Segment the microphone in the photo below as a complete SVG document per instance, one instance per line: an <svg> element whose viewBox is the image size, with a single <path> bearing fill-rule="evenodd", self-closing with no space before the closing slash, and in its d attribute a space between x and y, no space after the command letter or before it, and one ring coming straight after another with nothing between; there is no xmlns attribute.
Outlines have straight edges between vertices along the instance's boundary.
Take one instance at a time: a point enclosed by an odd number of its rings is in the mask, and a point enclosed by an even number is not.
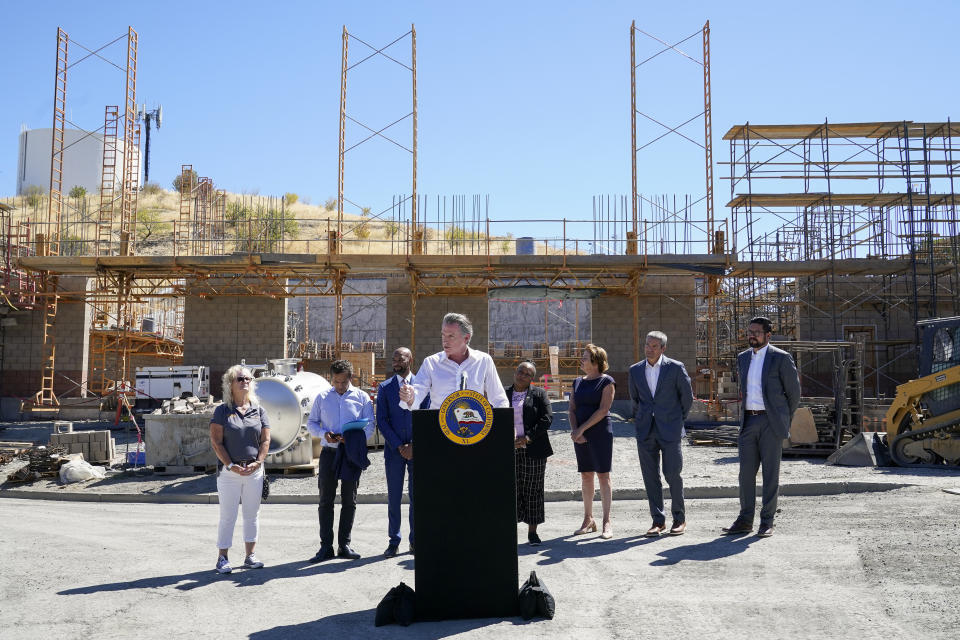
<svg viewBox="0 0 960 640"><path fill-rule="evenodd" d="M464 390L466 387L466 376L464 372L461 376L460 386L460 390Z"/></svg>

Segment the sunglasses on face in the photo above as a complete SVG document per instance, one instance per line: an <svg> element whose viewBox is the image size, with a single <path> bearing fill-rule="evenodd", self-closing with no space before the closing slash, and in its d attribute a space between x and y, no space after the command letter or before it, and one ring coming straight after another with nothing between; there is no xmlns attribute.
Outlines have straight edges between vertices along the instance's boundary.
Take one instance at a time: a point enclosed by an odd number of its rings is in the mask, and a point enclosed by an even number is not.
<svg viewBox="0 0 960 640"><path fill-rule="evenodd" d="M252 381L253 378L244 376L238 376L236 379L237 382L248 382Z"/></svg>

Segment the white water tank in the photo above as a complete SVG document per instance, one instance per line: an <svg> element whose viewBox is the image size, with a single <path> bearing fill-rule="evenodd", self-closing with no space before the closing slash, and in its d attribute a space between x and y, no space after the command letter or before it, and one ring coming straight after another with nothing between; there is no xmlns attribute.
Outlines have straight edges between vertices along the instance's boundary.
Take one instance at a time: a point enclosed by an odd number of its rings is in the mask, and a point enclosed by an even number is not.
<svg viewBox="0 0 960 640"><path fill-rule="evenodd" d="M73 186L82 186L90 195L97 194L101 186L103 143L102 134L89 134L83 130L67 129L64 132L63 171L61 192L65 198ZM17 173L17 195L24 195L30 186L40 187L45 194L50 187L52 140L52 128L38 129L27 129L23 127L20 134ZM121 186L124 144L123 140L117 140L115 180L114 189L119 190Z"/></svg>

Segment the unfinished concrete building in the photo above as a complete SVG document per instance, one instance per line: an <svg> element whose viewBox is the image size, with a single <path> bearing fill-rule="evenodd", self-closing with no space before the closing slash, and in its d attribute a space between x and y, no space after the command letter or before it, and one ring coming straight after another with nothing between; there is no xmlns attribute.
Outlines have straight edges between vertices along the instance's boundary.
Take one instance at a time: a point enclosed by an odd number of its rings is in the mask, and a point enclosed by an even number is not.
<svg viewBox="0 0 960 640"><path fill-rule="evenodd" d="M2 395L54 411L62 398L122 392L134 366L164 362L208 365L214 382L229 365L295 355L322 369L330 359L354 352L373 354L369 383L388 373L388 357L395 346L410 346L417 360L439 350L439 321L449 310L468 314L475 323L472 344L493 354L506 383L519 359L534 359L540 371L573 377L586 341L606 347L621 398L627 367L640 359L645 332L659 328L670 336L670 355L686 363L700 395L720 418L736 352L745 347L744 326L752 315L770 315L777 327L776 341L848 341L860 343L866 395L884 395L915 373L916 319L957 314L958 254L954 153L960 134L949 122L739 126L728 130L729 158L729 219L714 220L709 77L709 23L693 36L703 36L705 190L703 216L692 214L694 199L646 198L638 191L635 76L632 195L595 200L592 215L577 219L538 220L539 236L513 238L510 222L493 222L482 196L431 200L417 191L415 31L411 30L412 128L410 193L360 217L345 211L356 200L347 190L346 93L342 93L337 210L321 223L294 220L280 201L251 197L228 211L227 196L184 164L179 185L179 218L150 240L169 249L162 255L137 255L135 178L105 185L96 222L81 235L78 251L65 255L59 223L64 202L58 181L52 179L45 223L32 225L27 209L4 211ZM830 387L830 361L813 357L801 364L806 395L824 395ZM343 83L346 87L348 33L344 30ZM117 111L108 109L106 129ZM62 114L65 92L55 107ZM104 167L112 162L105 145Z"/></svg>

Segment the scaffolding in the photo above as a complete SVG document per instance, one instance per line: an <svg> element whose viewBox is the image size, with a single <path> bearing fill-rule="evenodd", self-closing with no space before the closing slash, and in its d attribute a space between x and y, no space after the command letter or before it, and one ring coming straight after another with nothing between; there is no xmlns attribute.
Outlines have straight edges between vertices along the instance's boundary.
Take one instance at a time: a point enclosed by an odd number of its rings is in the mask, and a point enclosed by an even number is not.
<svg viewBox="0 0 960 640"><path fill-rule="evenodd" d="M916 339L915 322L922 318L957 314L960 254L956 203L960 128L948 121L931 123L897 122L754 125L748 123L731 128L723 137L730 144L729 169L732 246L739 262L725 282L721 322L727 326L720 347L729 367L749 317L766 314L773 319L778 335L791 340L856 340L864 344L864 378L870 393L888 396L905 377L913 374Z"/></svg>
<svg viewBox="0 0 960 640"><path fill-rule="evenodd" d="M710 57L710 25L708 19L700 30L676 42L671 43L637 28L634 21L630 27L631 85L631 141L633 230L628 235L628 243L641 238L646 245L652 233L665 244L671 233L683 232L685 252L691 252L691 235L696 235L695 242L701 246L700 252L722 256L728 253L725 230L716 228L714 209L714 165L712 149L712 103ZM638 190L637 153L669 135L677 136L702 149L704 153L704 196L695 200L687 195L679 208L674 195L672 208L665 195L650 202L652 211L659 215L651 222L642 217L642 200ZM702 73L703 110L677 124L665 124L662 120L637 109L637 70L665 53L676 54L698 66ZM719 356L718 343L723 330L718 320L721 273L704 273L696 282L696 362L694 378L699 388L704 389L712 411L718 411ZM638 114L663 130L658 136L638 146ZM637 63L637 33L660 44L663 48ZM703 122L703 143L682 133L681 128L701 118ZM699 36L701 44L700 56L690 54L679 47ZM705 212L700 220L691 219L690 211L702 203ZM639 338L634 349L635 360L640 358ZM636 317L638 301L635 294L634 307ZM638 223L643 218L642 236ZM637 253L635 249L628 247L627 253Z"/></svg>

